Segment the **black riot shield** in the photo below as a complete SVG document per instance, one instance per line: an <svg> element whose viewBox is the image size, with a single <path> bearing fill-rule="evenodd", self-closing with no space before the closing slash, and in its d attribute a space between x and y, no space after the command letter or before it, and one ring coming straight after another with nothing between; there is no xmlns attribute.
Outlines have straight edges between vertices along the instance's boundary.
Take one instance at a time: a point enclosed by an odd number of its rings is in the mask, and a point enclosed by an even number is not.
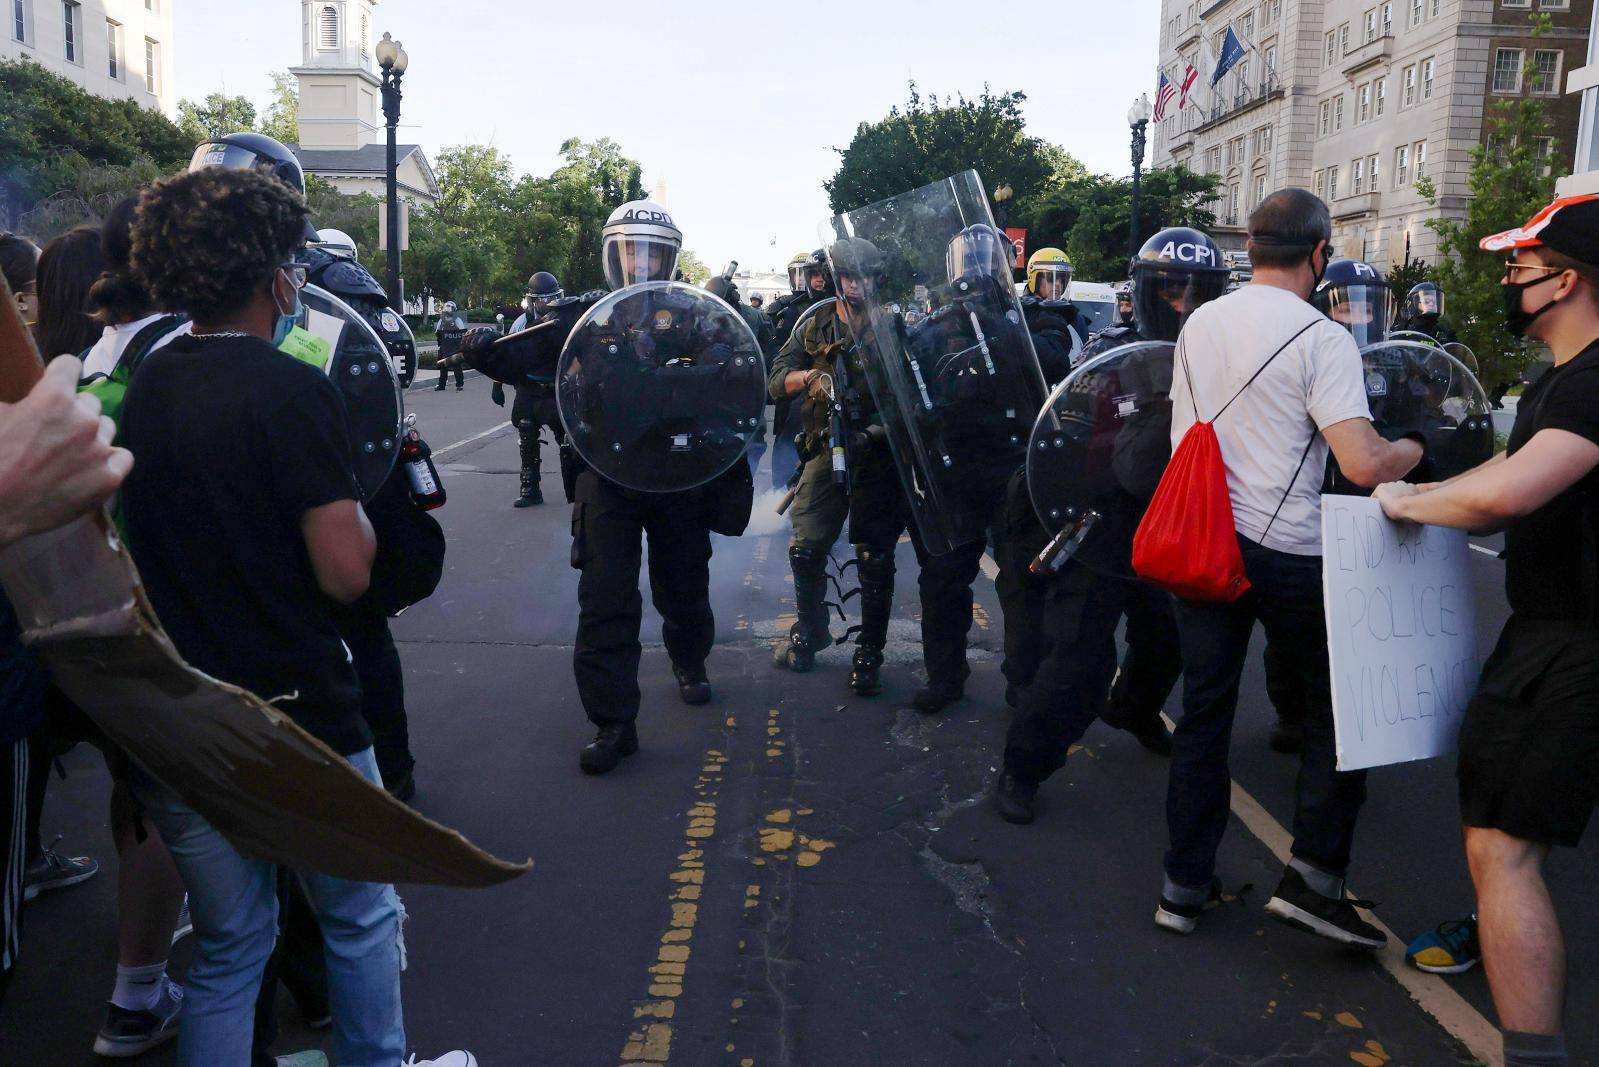
<svg viewBox="0 0 1599 1067"><path fill-rule="evenodd" d="M316 286L307 285L301 292L301 313L296 325L320 344L290 353L319 364L345 399L355 473L364 495L369 499L387 478L398 456L400 429L404 414L403 396L389 350L365 318L343 300Z"/></svg>
<svg viewBox="0 0 1599 1067"><path fill-rule="evenodd" d="M1170 458L1171 401L1174 344L1151 340L1116 347L1078 366L1051 394L1031 433L1027 463L1028 488L1038 517L1054 537L1040 564L1054 570L1074 557L1095 570L1115 576L1132 578L1131 541Z"/></svg>
<svg viewBox="0 0 1599 1067"><path fill-rule="evenodd" d="M1445 349L1432 344L1390 340L1367 346L1361 353L1366 375L1366 392L1375 428L1388 439L1417 434L1425 441L1425 457L1406 480L1423 483L1448 479L1490 459L1494 451L1494 433L1489 400L1473 372Z"/></svg>
<svg viewBox="0 0 1599 1067"><path fill-rule="evenodd" d="M936 555L985 538L994 516L995 491L1024 459L1029 430L1045 400L1046 387L1011 277L1012 252L992 221L982 183L972 170L835 218L821 227L841 295L854 305L848 318L864 356L867 380L916 523L927 549ZM848 294L857 279L860 288L855 302Z"/></svg>
<svg viewBox="0 0 1599 1067"><path fill-rule="evenodd" d="M557 405L570 442L582 459L603 476L625 488L649 493L693 489L714 479L740 460L762 417L765 400L765 367L756 337L744 320L723 301L696 287L671 281L634 285L603 297L576 323L562 351L557 374Z"/></svg>

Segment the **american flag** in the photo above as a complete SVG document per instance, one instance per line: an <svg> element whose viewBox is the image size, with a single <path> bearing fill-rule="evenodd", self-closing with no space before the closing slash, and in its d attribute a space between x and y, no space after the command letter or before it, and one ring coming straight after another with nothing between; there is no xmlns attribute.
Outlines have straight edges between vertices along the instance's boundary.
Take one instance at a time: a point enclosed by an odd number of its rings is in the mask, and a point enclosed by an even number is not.
<svg viewBox="0 0 1599 1067"><path fill-rule="evenodd" d="M1189 91L1199 77L1199 72L1191 62L1186 64L1181 87L1181 93L1179 103L1179 109L1186 107Z"/></svg>
<svg viewBox="0 0 1599 1067"><path fill-rule="evenodd" d="M1173 98L1177 95L1177 90L1162 69L1159 73L1159 78L1153 116L1156 122L1162 121L1165 117L1168 106Z"/></svg>

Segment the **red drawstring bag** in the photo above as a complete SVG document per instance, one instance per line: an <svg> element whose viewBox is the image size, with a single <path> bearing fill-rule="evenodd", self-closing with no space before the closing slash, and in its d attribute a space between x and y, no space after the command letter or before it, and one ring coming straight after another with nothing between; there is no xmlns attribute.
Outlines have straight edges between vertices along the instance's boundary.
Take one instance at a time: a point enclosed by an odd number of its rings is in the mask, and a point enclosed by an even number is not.
<svg viewBox="0 0 1599 1067"><path fill-rule="evenodd" d="M1251 588L1239 547L1224 462L1212 421L1199 420L1195 403L1196 422L1186 432L1172 455L1132 541L1132 561L1135 574L1183 599L1204 602L1231 603ZM1312 321L1282 345L1217 413L1217 420L1294 340L1316 324ZM1194 400L1192 381L1184 356L1181 363ZM1283 499L1299 476L1297 468Z"/></svg>

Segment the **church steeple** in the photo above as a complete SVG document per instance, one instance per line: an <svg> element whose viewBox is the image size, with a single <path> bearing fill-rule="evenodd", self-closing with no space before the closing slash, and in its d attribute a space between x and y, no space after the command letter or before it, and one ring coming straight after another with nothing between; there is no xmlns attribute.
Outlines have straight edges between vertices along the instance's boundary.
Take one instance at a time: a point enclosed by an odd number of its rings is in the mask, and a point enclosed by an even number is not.
<svg viewBox="0 0 1599 1067"><path fill-rule="evenodd" d="M379 128L377 116L380 80L373 70L373 14L379 0L302 0L302 64L291 71L298 78L300 137L301 147L353 149L376 142Z"/></svg>

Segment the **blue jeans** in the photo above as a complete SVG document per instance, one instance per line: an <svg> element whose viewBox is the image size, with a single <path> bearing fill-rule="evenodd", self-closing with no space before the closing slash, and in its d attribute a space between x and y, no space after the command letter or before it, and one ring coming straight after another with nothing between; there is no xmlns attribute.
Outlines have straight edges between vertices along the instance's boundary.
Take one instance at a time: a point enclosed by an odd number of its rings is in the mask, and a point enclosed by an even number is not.
<svg viewBox="0 0 1599 1067"><path fill-rule="evenodd" d="M177 1044L180 1067L231 1067L250 1064L256 996L277 935L277 897L274 865L244 857L199 814L150 777L136 770L132 787L172 853L189 894L196 944L195 957L187 977L184 1013ZM400 988L402 910L391 885L353 882L317 874L298 874L319 920L324 938L337 1067L395 1067L403 1058L405 1045ZM372 748L348 756L348 761L367 778L381 785Z"/></svg>
<svg viewBox="0 0 1599 1067"><path fill-rule="evenodd" d="M1303 686L1305 747L1297 780L1292 855L1320 870L1342 877L1348 867L1357 817L1365 796L1365 771L1337 773L1320 556L1293 556L1238 537L1251 589L1233 604L1176 601L1184 683L1183 716L1174 733L1167 805L1170 846L1164 858L1169 886L1196 891L1208 888L1214 875L1215 857L1228 821L1231 789L1228 755L1240 681L1254 623L1262 623L1275 654L1279 654Z"/></svg>

